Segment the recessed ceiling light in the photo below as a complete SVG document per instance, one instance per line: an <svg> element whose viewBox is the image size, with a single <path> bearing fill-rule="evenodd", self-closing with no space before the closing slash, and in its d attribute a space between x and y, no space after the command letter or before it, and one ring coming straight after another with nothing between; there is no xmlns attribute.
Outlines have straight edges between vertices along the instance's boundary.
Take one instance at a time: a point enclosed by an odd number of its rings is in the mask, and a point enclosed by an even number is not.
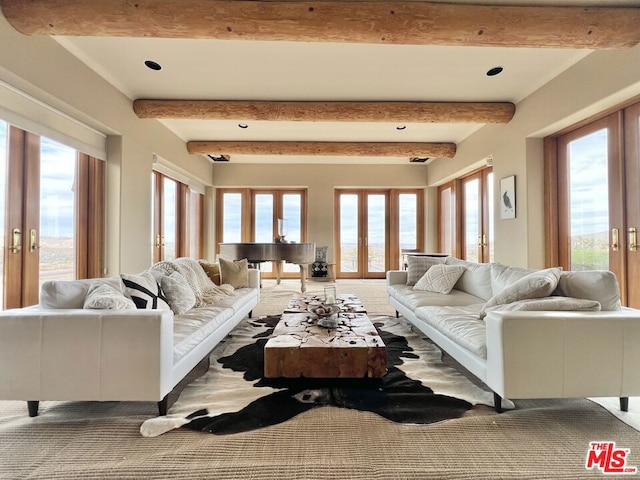
<svg viewBox="0 0 640 480"><path fill-rule="evenodd" d="M498 75L503 72L504 68L501 66L497 66L492 68L486 72L486 75L490 77Z"/></svg>
<svg viewBox="0 0 640 480"><path fill-rule="evenodd" d="M162 66L156 62L151 60L147 60L143 63L150 69L156 71L158 71L162 69Z"/></svg>
<svg viewBox="0 0 640 480"><path fill-rule="evenodd" d="M248 125L243 123L241 123L237 125L239 126L237 127L244 129L248 128Z"/></svg>
<svg viewBox="0 0 640 480"><path fill-rule="evenodd" d="M405 130L407 128L406 125L398 125L400 126L396 126L396 130L400 130L398 131Z"/></svg>

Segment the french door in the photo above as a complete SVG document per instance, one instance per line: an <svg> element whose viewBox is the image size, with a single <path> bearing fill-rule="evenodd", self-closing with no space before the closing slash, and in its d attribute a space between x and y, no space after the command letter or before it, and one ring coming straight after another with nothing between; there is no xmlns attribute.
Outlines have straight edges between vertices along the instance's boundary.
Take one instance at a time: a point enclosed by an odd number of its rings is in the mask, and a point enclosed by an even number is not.
<svg viewBox="0 0 640 480"><path fill-rule="evenodd" d="M2 308L15 308L38 303L41 284L47 280L63 280L102 275L102 203L90 199L92 194L102 195L103 163L54 141L17 128L0 121L0 152L2 163L0 167L0 190L3 236L2 275ZM78 228L79 219L85 224L83 229ZM91 191L90 184L96 187L96 192Z"/></svg>
<svg viewBox="0 0 640 480"><path fill-rule="evenodd" d="M640 307L640 257L638 250L640 227L640 104L636 104L554 138L551 144L557 151L557 190L557 263L566 269L575 270L605 269L615 273L620 285L623 304L636 308ZM547 261L552 264L555 259L552 254Z"/></svg>
<svg viewBox="0 0 640 480"><path fill-rule="evenodd" d="M627 240L628 238L626 264L627 276L626 281L627 305L636 308L640 308L640 248L638 244L640 240L640 110L640 103L625 109L624 115L625 132L626 200Z"/></svg>
<svg viewBox="0 0 640 480"><path fill-rule="evenodd" d="M462 258L474 262L489 262L493 260L493 242L490 237L493 230L493 174L491 169L484 169L461 180L461 188L463 195L462 230L461 243Z"/></svg>
<svg viewBox="0 0 640 480"><path fill-rule="evenodd" d="M375 189L361 190L341 189L336 191L336 241L337 275L341 278L384 278L387 270L399 267L403 250L420 251L423 247L423 212L422 208L423 198L421 190L381 190Z"/></svg>
<svg viewBox="0 0 640 480"><path fill-rule="evenodd" d="M485 168L474 173L440 186L438 190L438 217L439 232L438 251L474 262L491 262L494 258L494 243L492 238L494 227L494 200L493 173L491 168Z"/></svg>
<svg viewBox="0 0 640 480"><path fill-rule="evenodd" d="M285 241L299 243L306 242L306 190L293 189L289 190L245 189L217 189L217 244L222 243L254 242L265 243L273 243L276 237L283 236ZM284 262L282 278L300 277L300 266ZM265 262L260 265L263 277L268 278L276 278L276 269L272 262ZM279 232L279 223L281 227Z"/></svg>

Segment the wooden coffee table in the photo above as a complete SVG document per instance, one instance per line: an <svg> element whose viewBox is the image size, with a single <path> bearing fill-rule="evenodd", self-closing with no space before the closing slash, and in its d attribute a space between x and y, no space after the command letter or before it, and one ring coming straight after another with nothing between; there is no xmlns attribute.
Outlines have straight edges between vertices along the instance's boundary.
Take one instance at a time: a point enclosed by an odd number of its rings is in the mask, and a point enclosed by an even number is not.
<svg viewBox="0 0 640 480"><path fill-rule="evenodd" d="M315 317L308 312L309 303L319 301L319 297L295 295L289 305L264 348L264 374L266 378L275 378L279 377L292 378L304 377L309 378L382 378L387 372L387 358L385 346L358 299L352 295L339 295L337 301L342 310L338 315L338 328L332 329L317 326Z"/></svg>

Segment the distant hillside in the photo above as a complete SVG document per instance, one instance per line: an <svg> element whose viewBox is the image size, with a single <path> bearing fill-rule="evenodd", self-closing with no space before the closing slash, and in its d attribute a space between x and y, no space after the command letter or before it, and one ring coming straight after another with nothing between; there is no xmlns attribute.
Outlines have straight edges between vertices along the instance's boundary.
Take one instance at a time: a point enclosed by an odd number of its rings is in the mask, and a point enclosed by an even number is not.
<svg viewBox="0 0 640 480"><path fill-rule="evenodd" d="M609 235L607 231L592 234L571 236L571 262L573 270L578 270L609 269Z"/></svg>

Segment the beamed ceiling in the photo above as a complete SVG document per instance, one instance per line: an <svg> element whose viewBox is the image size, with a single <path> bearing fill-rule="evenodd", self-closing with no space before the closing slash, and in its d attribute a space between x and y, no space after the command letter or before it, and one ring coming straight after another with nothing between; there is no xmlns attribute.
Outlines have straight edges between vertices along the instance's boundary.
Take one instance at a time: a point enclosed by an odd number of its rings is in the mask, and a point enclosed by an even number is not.
<svg viewBox="0 0 640 480"><path fill-rule="evenodd" d="M402 163L454 157L457 144L486 124L507 124L517 112L514 105L596 49L628 48L640 43L640 0L605 1L493 0L491 5L478 5L474 0L442 1L366 1L136 0L0 0L4 16L15 29L28 35L50 35L129 98L138 118L159 121L184 140L189 153L223 161L251 163ZM503 69L497 76L487 74L494 69Z"/></svg>

